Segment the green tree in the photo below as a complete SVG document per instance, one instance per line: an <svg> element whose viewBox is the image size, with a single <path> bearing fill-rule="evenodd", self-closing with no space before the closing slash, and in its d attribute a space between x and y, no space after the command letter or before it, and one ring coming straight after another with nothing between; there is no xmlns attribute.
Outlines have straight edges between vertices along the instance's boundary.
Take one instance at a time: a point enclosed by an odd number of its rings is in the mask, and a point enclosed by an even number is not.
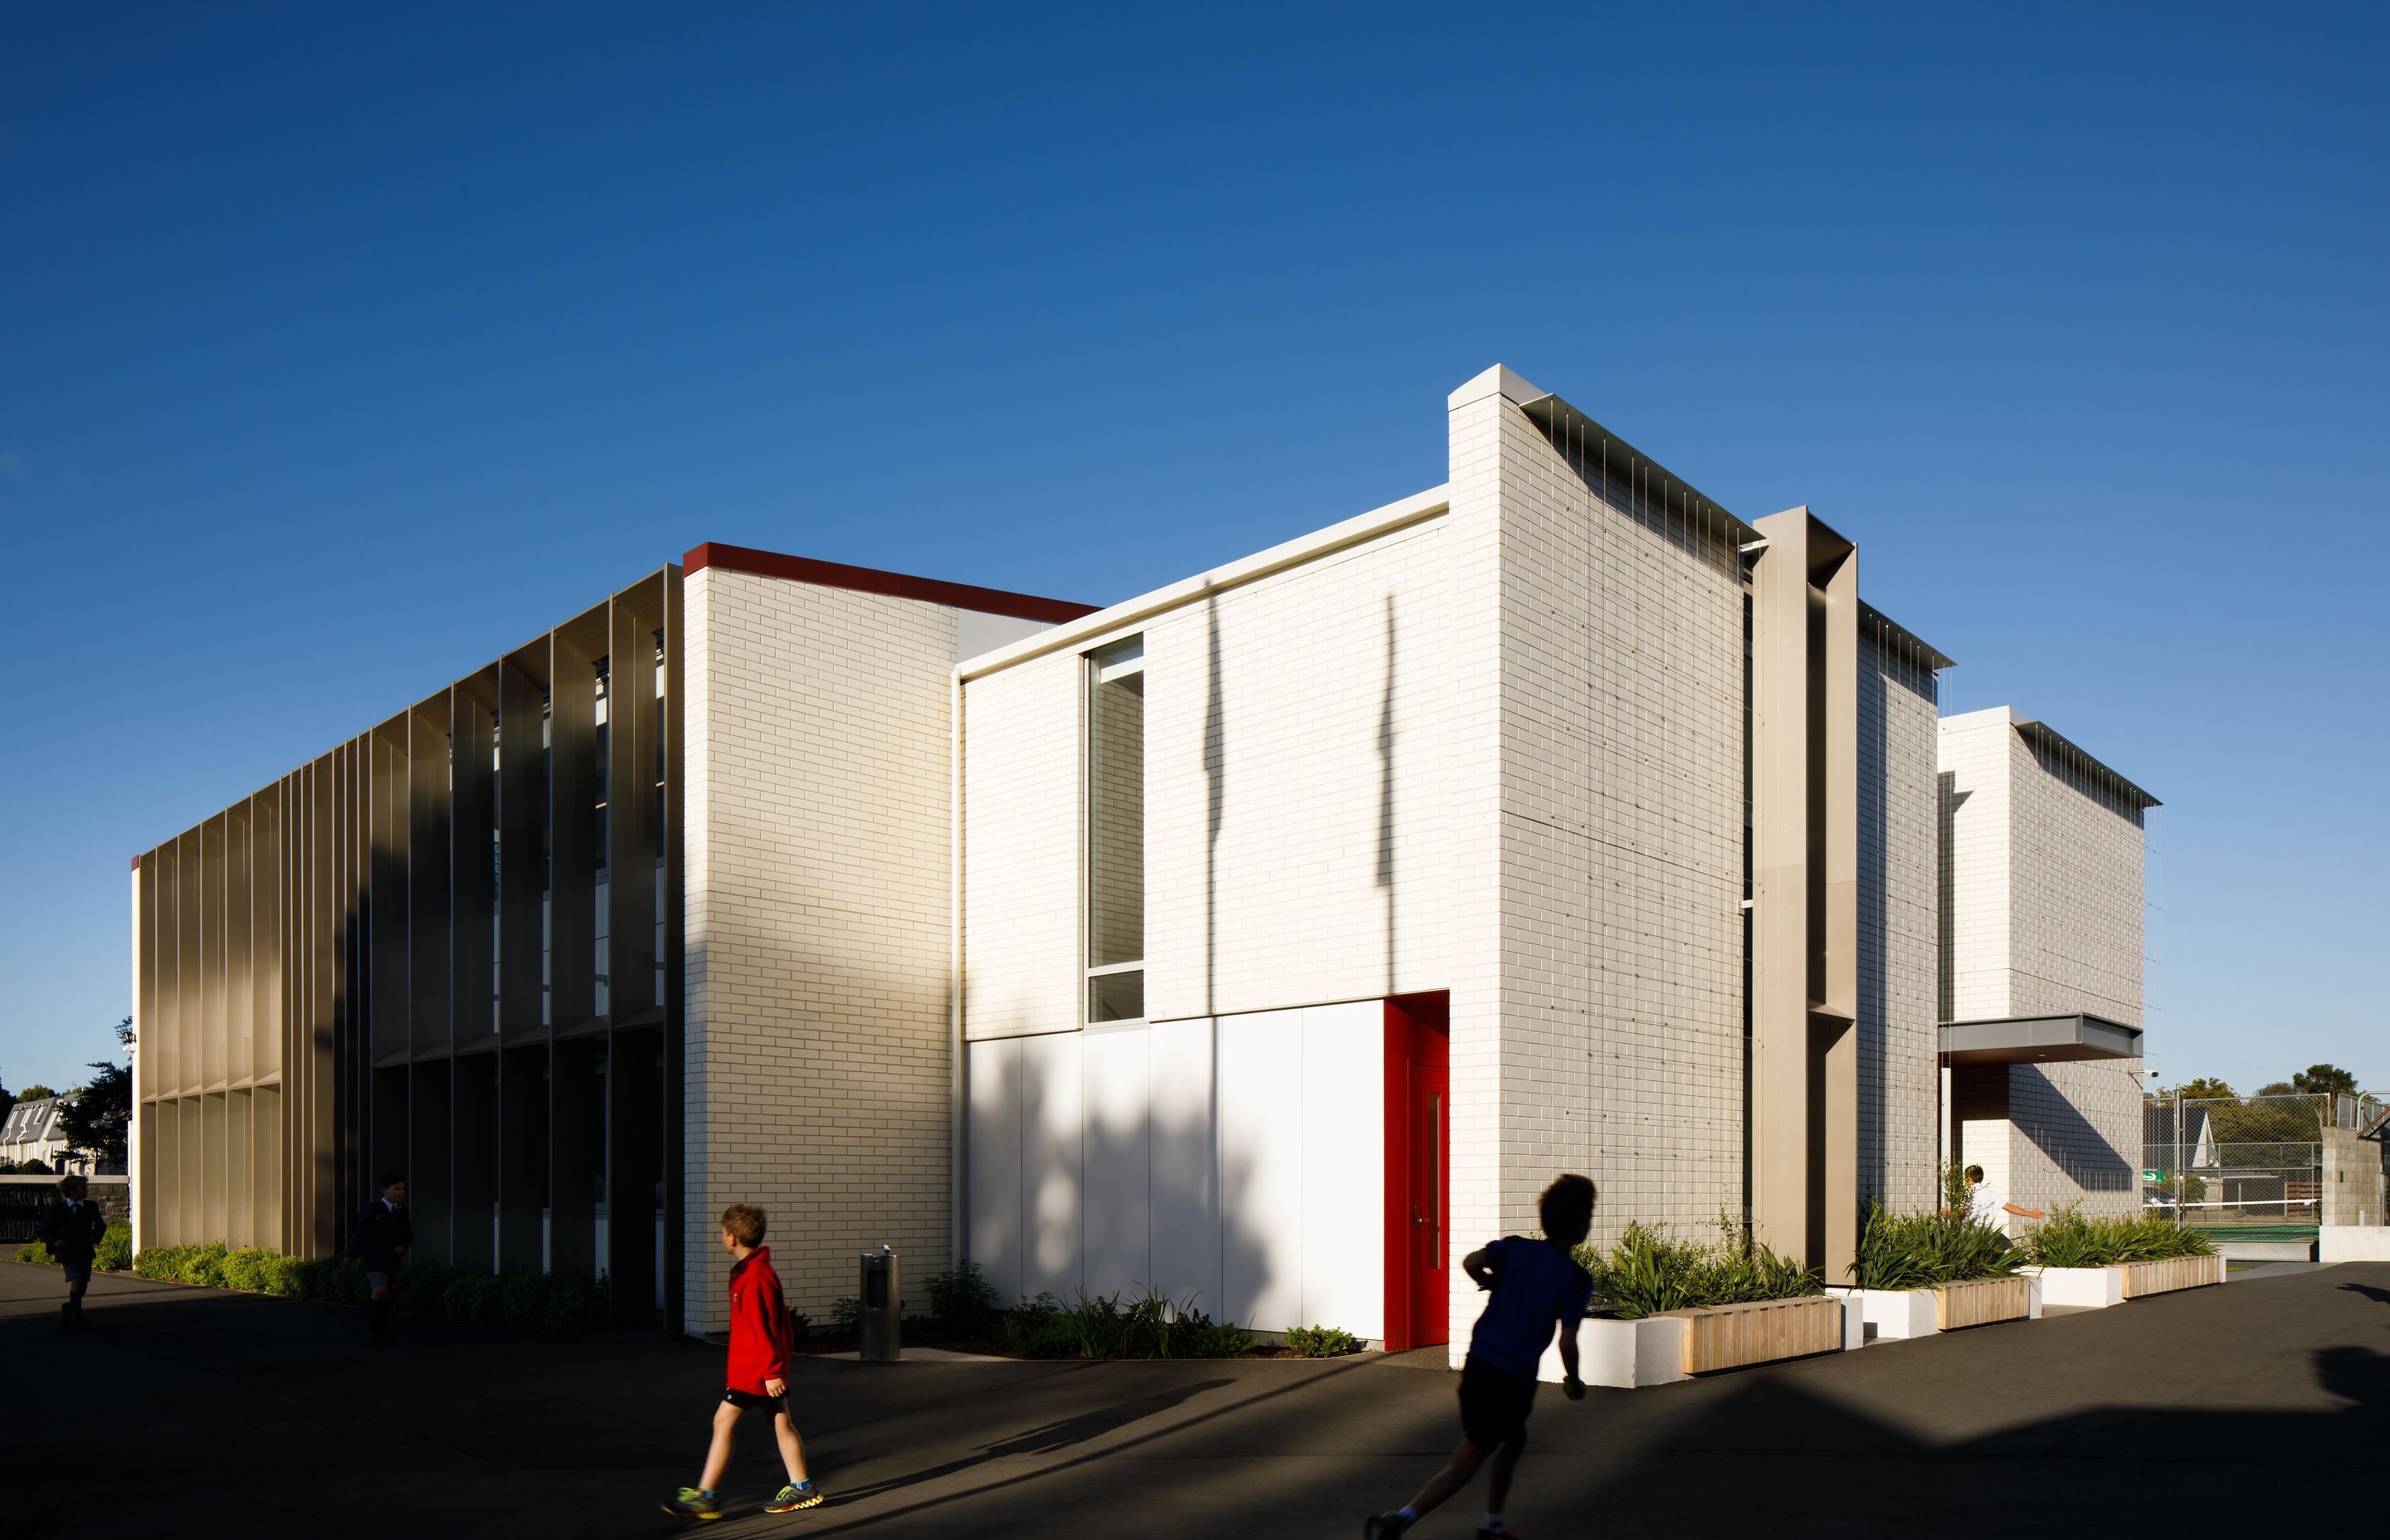
<svg viewBox="0 0 2390 1540"><path fill-rule="evenodd" d="M2237 1099L2237 1094L2229 1084L2220 1079L2201 1076L2177 1087L2177 1094L2184 1099Z"/></svg>
<svg viewBox="0 0 2390 1540"><path fill-rule="evenodd" d="M2318 1063L2294 1074L2291 1084L2298 1091L2310 1094L2356 1094L2358 1085L2352 1072L2329 1063Z"/></svg>
<svg viewBox="0 0 2390 1540"><path fill-rule="evenodd" d="M57 1095L56 1091L48 1085L36 1082L28 1084L15 1094L14 1100L19 1102L30 1102Z"/></svg>
<svg viewBox="0 0 2390 1540"><path fill-rule="evenodd" d="M122 1170L127 1157L129 1129L133 1115L131 1074L127 1066L105 1059L88 1065L98 1072L71 1101L60 1105L57 1130L71 1149L90 1156L102 1169ZM121 1044L131 1040L131 1020L128 1016L114 1029Z"/></svg>

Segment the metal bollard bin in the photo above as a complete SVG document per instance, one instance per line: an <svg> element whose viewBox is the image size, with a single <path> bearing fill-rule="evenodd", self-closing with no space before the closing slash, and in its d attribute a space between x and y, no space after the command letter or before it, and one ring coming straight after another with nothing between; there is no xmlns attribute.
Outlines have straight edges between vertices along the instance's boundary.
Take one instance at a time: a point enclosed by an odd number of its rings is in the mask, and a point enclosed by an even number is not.
<svg viewBox="0 0 2390 1540"><path fill-rule="evenodd" d="M860 1360L864 1362L894 1362L902 1358L899 1269L896 1253L885 1244L876 1251L862 1253L859 1296Z"/></svg>

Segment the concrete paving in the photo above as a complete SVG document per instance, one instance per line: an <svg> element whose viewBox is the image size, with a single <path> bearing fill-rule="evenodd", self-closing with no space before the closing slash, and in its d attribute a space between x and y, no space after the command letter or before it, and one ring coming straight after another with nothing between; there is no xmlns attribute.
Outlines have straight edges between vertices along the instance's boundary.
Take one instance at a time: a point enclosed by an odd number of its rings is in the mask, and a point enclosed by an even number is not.
<svg viewBox="0 0 2390 1540"><path fill-rule="evenodd" d="M1510 1517L1533 1536L2013 1536L2306 1524L2332 1512L2362 1516L2390 1452L2390 1265L2347 1264L1756 1369L1658 1390L1540 1397ZM695 1474L720 1382L721 1350L685 1341L559 1340L400 1316L401 1346L370 1350L360 1312L108 1277L96 1285L85 1338L55 1331L58 1272L0 1263L0 1324L15 1401L0 1447L0 1533L8 1536L554 1534L645 1536L680 1533L654 1501ZM1366 1510L1396 1504L1433 1469L1457 1436L1452 1376L1433 1353L1315 1362L802 1364L794 1373L809 1448L830 1504L777 1519L755 1510L779 1480L765 1429L752 1427L728 1483L738 1507L709 1535L1354 1535ZM1479 1504L1471 1491L1413 1532L1430 1538L1471 1534Z"/></svg>

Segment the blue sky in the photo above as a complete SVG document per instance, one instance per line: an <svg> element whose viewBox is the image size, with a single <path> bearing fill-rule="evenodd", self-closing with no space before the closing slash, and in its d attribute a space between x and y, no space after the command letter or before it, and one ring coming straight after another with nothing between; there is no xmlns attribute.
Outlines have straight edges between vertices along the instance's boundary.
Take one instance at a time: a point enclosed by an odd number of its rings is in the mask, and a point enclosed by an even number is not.
<svg viewBox="0 0 2390 1540"><path fill-rule="evenodd" d="M701 539L726 540L1102 603L1442 481L1445 392L1497 359L1596 415L1747 518L1805 501L1859 543L1869 597L1954 657L1945 710L2013 702L2156 791L2152 1059L2168 1079L2220 1073L2243 1089L2325 1059L2390 1089L2383 997L2385 618L2376 567L2386 466L2384 10L2070 7L1233 10L575 6L16 6L0 15L0 494L23 648L0 766L0 1080L72 1082L127 1007L127 858Z"/></svg>

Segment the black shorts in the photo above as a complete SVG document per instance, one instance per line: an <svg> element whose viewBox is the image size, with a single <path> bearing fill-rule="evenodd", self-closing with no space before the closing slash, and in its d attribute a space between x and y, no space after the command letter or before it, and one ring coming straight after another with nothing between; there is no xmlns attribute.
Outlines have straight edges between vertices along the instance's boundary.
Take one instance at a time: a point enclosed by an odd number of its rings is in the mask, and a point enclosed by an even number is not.
<svg viewBox="0 0 2390 1540"><path fill-rule="evenodd" d="M1471 1359L1464 1367L1458 1392L1463 1434L1478 1450L1489 1452L1505 1445L1523 1446L1525 1442L1525 1426L1536 1392L1536 1386L1482 1361Z"/></svg>
<svg viewBox="0 0 2390 1540"><path fill-rule="evenodd" d="M789 1411L785 1397L774 1397L759 1392L751 1392L727 1388L722 1401L743 1410L767 1409L776 1413Z"/></svg>

